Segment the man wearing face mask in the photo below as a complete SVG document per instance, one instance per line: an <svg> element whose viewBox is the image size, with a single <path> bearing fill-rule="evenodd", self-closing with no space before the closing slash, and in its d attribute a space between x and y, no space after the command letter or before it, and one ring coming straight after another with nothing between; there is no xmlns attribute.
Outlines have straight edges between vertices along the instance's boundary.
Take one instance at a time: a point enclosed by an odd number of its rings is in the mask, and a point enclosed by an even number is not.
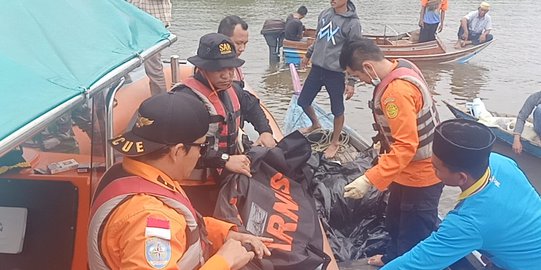
<svg viewBox="0 0 541 270"><path fill-rule="evenodd" d="M382 143L382 152L376 165L344 188L346 198L361 199L373 185L381 191L389 189L390 193L386 218L386 229L390 233L391 239L384 255L376 255L369 259L368 264L380 266L405 253L435 230L438 221L437 208L443 185L436 176L431 163L433 134L439 119L433 100L423 76L419 69L412 63L403 59L387 60L379 48L373 41L366 39L357 39L345 44L340 56L340 65L349 75L374 85L373 98L368 104L372 110L375 122L374 126L378 134L375 138Z"/></svg>

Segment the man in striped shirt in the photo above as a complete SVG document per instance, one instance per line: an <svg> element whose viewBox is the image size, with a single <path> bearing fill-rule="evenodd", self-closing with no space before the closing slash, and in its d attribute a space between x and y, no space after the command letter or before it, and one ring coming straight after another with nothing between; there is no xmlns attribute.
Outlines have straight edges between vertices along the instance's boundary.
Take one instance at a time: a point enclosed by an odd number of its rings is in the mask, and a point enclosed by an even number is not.
<svg viewBox="0 0 541 270"><path fill-rule="evenodd" d="M161 60L161 53L159 52L149 58L144 63L145 71L149 79L149 83L151 95L167 92L166 86L165 77ZM172 5L170 0L126 0L130 3L158 19L162 21L165 27L169 27L171 22L172 15Z"/></svg>

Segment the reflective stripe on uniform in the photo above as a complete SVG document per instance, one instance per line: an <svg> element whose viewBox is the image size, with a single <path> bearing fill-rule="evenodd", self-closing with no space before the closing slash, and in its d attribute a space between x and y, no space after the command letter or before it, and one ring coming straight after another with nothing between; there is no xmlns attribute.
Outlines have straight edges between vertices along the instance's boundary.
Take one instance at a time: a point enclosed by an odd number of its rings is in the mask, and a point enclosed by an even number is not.
<svg viewBox="0 0 541 270"><path fill-rule="evenodd" d="M413 160L420 160L428 158L432 156L432 140L435 128L439 122L439 118L432 96L420 71L413 63L403 59L398 59L398 65L390 74L385 77L379 85L375 89L371 107L376 125L384 140L384 145L389 146L394 142L387 118L384 113L381 103L381 98L390 83L397 79L404 80L411 83L416 86L422 94L423 102L423 106L417 115L417 126L419 145Z"/></svg>

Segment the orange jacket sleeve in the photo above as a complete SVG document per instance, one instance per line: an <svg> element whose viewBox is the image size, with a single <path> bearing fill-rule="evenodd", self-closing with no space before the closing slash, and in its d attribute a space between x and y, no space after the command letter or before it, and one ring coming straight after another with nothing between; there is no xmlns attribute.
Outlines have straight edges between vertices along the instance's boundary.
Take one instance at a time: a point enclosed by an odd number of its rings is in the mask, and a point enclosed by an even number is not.
<svg viewBox="0 0 541 270"><path fill-rule="evenodd" d="M395 140L390 146L390 151L380 156L378 164L365 173L366 177L380 190L385 190L411 162L416 152L419 142L417 128L417 113L422 107L422 97L418 89L410 83L403 80L393 80L388 86L381 99L381 105L388 121L392 136Z"/></svg>
<svg viewBox="0 0 541 270"><path fill-rule="evenodd" d="M225 241L225 237L226 238L230 230L236 230L236 225L210 217L204 217L204 220L208 234L208 240L212 243L213 249L213 253L217 252L221 247Z"/></svg>
<svg viewBox="0 0 541 270"><path fill-rule="evenodd" d="M442 11L447 11L448 9L448 0L442 0L440 8Z"/></svg>
<svg viewBox="0 0 541 270"><path fill-rule="evenodd" d="M120 269L126 270L137 269L165 269L169 270L178 269L176 264L186 251L186 222L183 216L174 210L166 206L160 201L154 197L140 194L134 196L119 207L115 211L111 216L104 229L102 245L103 256L107 263L113 270ZM165 235L170 235L170 240L163 238L163 234L156 237L155 233L148 233L149 219L156 220L168 225L169 229L165 231ZM216 255L209 259L201 269L219 269L230 270L229 266L223 257ZM149 254L155 254L155 257L149 257ZM162 258L161 260L155 258Z"/></svg>

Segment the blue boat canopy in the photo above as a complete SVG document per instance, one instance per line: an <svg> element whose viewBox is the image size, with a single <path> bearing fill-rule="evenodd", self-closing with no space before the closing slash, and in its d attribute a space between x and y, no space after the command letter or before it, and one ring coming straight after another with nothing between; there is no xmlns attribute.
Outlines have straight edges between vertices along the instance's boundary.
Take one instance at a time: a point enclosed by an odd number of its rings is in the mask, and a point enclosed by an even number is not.
<svg viewBox="0 0 541 270"><path fill-rule="evenodd" d="M103 79L114 71L118 78L140 64L142 60L169 45L177 39L158 20L123 0L63 0L47 1L19 0L17 1L4 1L0 13L2 20L0 27L0 93L0 156L14 146L15 137L21 137L16 133L42 121L43 116L55 110L59 113L69 109L68 103L83 102L86 97L109 85Z"/></svg>

